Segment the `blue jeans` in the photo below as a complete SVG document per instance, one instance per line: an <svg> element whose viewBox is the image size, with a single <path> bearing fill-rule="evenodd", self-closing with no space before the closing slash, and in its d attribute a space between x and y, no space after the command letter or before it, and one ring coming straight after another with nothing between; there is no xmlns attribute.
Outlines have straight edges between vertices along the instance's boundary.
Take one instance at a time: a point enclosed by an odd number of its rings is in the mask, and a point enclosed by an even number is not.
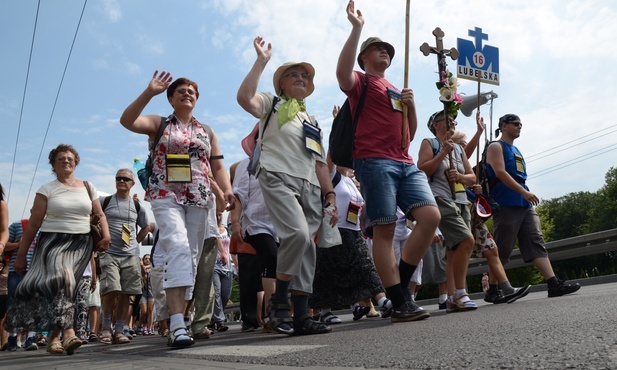
<svg viewBox="0 0 617 370"><path fill-rule="evenodd" d="M8 295L7 304L7 308L11 301L11 299L15 293L18 285L23 279L25 275L26 274L20 275L19 275L15 272L9 272L8 276L7 285Z"/></svg>
<svg viewBox="0 0 617 370"><path fill-rule="evenodd" d="M415 164L396 161L388 159L372 158L365 158L354 161L355 176L360 181L362 194L366 203L367 215L373 225L393 224L397 219L396 212L398 207L410 218L409 212L413 209L424 206L437 206L436 202L427 180L425 173L417 168Z"/></svg>

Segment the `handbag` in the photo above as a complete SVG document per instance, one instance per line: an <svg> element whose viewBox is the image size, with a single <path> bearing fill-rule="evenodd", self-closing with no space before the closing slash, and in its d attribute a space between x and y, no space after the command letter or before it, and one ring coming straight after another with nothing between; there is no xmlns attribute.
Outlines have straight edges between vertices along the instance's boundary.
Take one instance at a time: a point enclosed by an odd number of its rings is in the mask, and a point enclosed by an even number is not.
<svg viewBox="0 0 617 370"><path fill-rule="evenodd" d="M102 234L100 221L101 215L96 213L95 214L93 210L90 215L90 229L91 227L90 233L91 239L93 243L93 249L95 249L98 244L102 239ZM88 192L91 201L93 201L91 190L88 182L84 180L84 184Z"/></svg>
<svg viewBox="0 0 617 370"><path fill-rule="evenodd" d="M255 145L250 155L250 159L248 165L247 170L250 175L257 176L259 171L260 167L259 161L261 152L261 144L262 138L276 105L280 99L280 98L274 95L272 107L265 121L264 122L264 126L260 137L258 129L257 131L255 141Z"/></svg>

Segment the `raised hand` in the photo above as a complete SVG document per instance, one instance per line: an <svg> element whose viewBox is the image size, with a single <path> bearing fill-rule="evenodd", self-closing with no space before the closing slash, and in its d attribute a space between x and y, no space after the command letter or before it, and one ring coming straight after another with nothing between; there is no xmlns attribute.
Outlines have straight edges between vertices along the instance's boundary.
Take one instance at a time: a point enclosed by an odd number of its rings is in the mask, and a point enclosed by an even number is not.
<svg viewBox="0 0 617 370"><path fill-rule="evenodd" d="M257 36L254 40L253 44L257 53L258 58L263 60L263 61L267 63L270 59L272 54L272 47L271 43L267 43L267 48L264 48L265 43L264 39L260 36Z"/></svg>
<svg viewBox="0 0 617 370"><path fill-rule="evenodd" d="M483 117L481 117L480 112L478 112L477 111L476 116L477 132L483 132L485 128Z"/></svg>
<svg viewBox="0 0 617 370"><path fill-rule="evenodd" d="M157 95L165 91L169 86L173 79L170 73L163 71L159 74L158 70L156 70L153 75L153 77L149 84L147 88L152 94Z"/></svg>
<svg viewBox="0 0 617 370"><path fill-rule="evenodd" d="M355 2L352 0L350 0L346 9L348 19L350 22L354 27L359 26L359 27L363 26L364 22L364 19L360 10L355 11Z"/></svg>

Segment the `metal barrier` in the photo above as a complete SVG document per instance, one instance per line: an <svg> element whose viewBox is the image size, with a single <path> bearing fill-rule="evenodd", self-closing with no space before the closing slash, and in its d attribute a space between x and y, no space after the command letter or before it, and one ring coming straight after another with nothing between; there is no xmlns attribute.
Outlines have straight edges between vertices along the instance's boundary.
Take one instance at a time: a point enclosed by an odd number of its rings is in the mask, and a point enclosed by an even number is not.
<svg viewBox="0 0 617 370"><path fill-rule="evenodd" d="M545 243L545 247L549 253L549 257L551 261L555 261L602 253L617 250L617 228L604 231ZM468 274L470 276L480 274L489 270L485 258L473 258L469 260ZM523 262L519 249L515 249L510 258L510 262L504 267L508 269L525 266L532 264Z"/></svg>

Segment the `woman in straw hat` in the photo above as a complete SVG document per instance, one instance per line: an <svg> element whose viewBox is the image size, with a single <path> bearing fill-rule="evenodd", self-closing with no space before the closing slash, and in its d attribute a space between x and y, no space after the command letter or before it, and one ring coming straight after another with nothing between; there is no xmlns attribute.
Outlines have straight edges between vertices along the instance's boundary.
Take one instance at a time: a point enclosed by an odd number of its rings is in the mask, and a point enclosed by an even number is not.
<svg viewBox="0 0 617 370"><path fill-rule="evenodd" d="M276 96L269 93L256 93L259 79L272 55L272 46L258 36L253 43L258 57L240 87L237 96L238 103L248 112L260 120L260 141L261 155L256 172L269 213L280 242L277 259L276 288L269 306L270 325L277 333L292 334L314 334L325 333L331 330L327 325L313 321L308 313L308 296L312 291L316 257L314 238L321 224L324 213L331 215L330 226L335 226L338 219L335 197L329 175L322 143L322 133L315 119L306 113L305 100L314 90L313 80L315 71L312 65L306 62L288 62L278 67L274 74L273 80ZM291 299L294 305L294 319L290 319L290 306L288 300L288 291L292 292ZM325 209L322 209L321 196L325 196Z"/></svg>

